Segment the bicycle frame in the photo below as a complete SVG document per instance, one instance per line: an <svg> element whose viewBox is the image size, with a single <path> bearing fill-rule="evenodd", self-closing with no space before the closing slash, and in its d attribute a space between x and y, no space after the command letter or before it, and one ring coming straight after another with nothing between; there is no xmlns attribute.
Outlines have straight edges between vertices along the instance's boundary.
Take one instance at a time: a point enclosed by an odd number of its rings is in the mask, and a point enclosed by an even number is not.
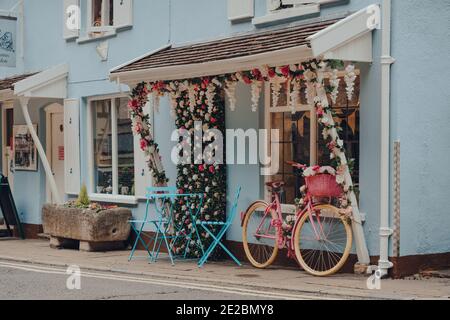
<svg viewBox="0 0 450 320"><path fill-rule="evenodd" d="M262 238L270 239L274 239L274 236L267 235L269 234L262 229L265 218L270 214L271 215L272 210L275 210L278 218L277 220L271 220L271 227L277 228L278 234L277 244L280 250L287 246L288 251L288 255L291 256L294 248L293 238L292 236L289 242L287 238L283 233L283 227L282 229L283 222L282 207L281 205L279 193L273 192L274 200L267 208L264 213L263 219L261 219L261 223L256 230L255 237ZM292 234L294 234L298 226L301 217L305 214L309 214L311 223L316 239L319 240L320 236L318 229L312 215L316 210L311 196L307 195L306 199L306 203L303 208L297 210L295 214L296 218L296 221L292 230ZM317 222L323 234L323 227L320 220L320 215L316 213ZM261 233L258 231L262 231Z"/></svg>

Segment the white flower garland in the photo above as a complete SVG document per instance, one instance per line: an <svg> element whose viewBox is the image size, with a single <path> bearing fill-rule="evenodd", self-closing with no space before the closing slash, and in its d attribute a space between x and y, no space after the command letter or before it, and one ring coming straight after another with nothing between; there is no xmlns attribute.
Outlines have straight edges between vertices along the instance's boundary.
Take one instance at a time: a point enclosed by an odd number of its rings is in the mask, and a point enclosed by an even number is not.
<svg viewBox="0 0 450 320"><path fill-rule="evenodd" d="M299 79L292 79L292 89L290 93L290 105L292 114L295 114L296 112L296 107L299 103L301 87L301 83L300 83Z"/></svg>
<svg viewBox="0 0 450 320"><path fill-rule="evenodd" d="M235 111L237 102L236 93L236 88L238 84L238 81L236 81L226 80L225 83L224 90L228 98L229 102L229 107L231 111Z"/></svg>
<svg viewBox="0 0 450 320"><path fill-rule="evenodd" d="M331 74L330 80L330 84L333 88L332 92L331 93L331 99L334 105L336 104L339 93L339 88L341 79L338 76L338 70L336 69L334 69Z"/></svg>
<svg viewBox="0 0 450 320"><path fill-rule="evenodd" d="M347 96L349 101L352 100L354 92L356 78L357 78L355 71L355 66L353 65L348 65L345 70L346 72L344 79L346 84L346 88Z"/></svg>
<svg viewBox="0 0 450 320"><path fill-rule="evenodd" d="M251 89L252 99L251 97L252 103L252 112L256 112L257 111L261 93L262 92L263 82L261 81L253 81L251 85Z"/></svg>
<svg viewBox="0 0 450 320"><path fill-rule="evenodd" d="M284 80L283 78L279 77L275 77L271 79L270 84L272 92L272 103L273 107L277 107L278 105L279 99L281 94L282 84Z"/></svg>

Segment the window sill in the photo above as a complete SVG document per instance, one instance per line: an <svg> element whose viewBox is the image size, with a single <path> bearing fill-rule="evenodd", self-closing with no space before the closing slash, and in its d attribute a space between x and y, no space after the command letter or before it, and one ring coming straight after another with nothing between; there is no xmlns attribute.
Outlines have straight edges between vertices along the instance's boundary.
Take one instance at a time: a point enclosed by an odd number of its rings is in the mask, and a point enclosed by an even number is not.
<svg viewBox="0 0 450 320"><path fill-rule="evenodd" d="M277 22L284 22L291 19L314 14L320 13L320 4L313 4L311 5L305 5L297 8L283 9L273 12L261 17L253 18L252 23L257 27L265 26L265 25Z"/></svg>
<svg viewBox="0 0 450 320"><path fill-rule="evenodd" d="M132 25L122 25L124 26L119 26L114 28L112 31L106 32L102 35L96 36L91 36L88 34L78 38L76 41L79 44L89 43L92 42L99 41L111 38L116 37L118 33L132 29Z"/></svg>
<svg viewBox="0 0 450 320"><path fill-rule="evenodd" d="M93 201L109 203L121 204L132 205L137 205L138 203L138 198L134 196L113 195L101 194L89 194L89 199Z"/></svg>
<svg viewBox="0 0 450 320"><path fill-rule="evenodd" d="M103 40L115 37L117 36L117 33L115 29L114 31L108 32L102 35L98 36L92 36L86 35L88 36L81 37L76 40L77 44L81 44Z"/></svg>

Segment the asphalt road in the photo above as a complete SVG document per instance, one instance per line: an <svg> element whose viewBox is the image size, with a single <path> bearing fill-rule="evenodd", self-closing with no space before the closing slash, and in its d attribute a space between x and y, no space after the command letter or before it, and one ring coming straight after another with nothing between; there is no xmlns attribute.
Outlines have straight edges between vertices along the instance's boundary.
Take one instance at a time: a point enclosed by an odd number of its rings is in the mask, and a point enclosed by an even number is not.
<svg viewBox="0 0 450 320"><path fill-rule="evenodd" d="M128 275L118 273L81 270L80 289L68 289L67 283L70 276L69 286L73 287L77 285L76 277L66 274L66 268L0 261L0 300L129 300L139 299L148 300L227 300L234 301L239 300L308 299L313 297L292 296L284 293L267 292L237 287L222 286L215 284L207 284L194 281L188 282L140 276Z"/></svg>

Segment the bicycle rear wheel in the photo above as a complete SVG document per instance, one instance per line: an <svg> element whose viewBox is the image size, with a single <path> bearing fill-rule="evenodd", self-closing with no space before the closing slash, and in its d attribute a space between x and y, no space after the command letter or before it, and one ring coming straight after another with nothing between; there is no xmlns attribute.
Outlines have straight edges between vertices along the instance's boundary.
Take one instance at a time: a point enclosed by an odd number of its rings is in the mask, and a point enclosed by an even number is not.
<svg viewBox="0 0 450 320"><path fill-rule="evenodd" d="M257 268L265 268L271 265L274 261L278 253L278 245L279 233L276 227L272 226L272 220L277 219L276 214L272 211L266 211L269 205L263 201L258 201L251 205L247 211L245 217L243 224L243 243L245 252L247 257L253 266Z"/></svg>
<svg viewBox="0 0 450 320"><path fill-rule="evenodd" d="M334 274L340 270L347 260L351 250L352 244L352 231L348 218L341 215L336 207L329 205L321 205L314 207L315 212L312 213L312 222L310 215L307 213L302 216L295 231L294 238L294 246L297 259L301 267L310 274L317 276L328 276Z"/></svg>

